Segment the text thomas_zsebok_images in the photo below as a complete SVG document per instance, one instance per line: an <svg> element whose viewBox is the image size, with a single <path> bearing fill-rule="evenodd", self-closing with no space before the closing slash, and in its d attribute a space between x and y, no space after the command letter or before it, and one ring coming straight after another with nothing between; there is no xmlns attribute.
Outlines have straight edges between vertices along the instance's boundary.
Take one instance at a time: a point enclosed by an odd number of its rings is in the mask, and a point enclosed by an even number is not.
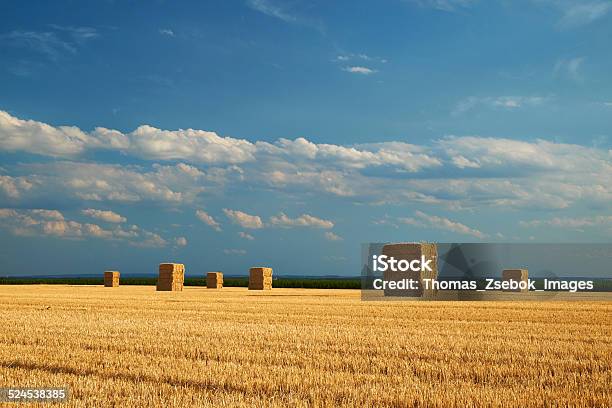
<svg viewBox="0 0 612 408"><path fill-rule="evenodd" d="M408 278L387 280L383 278L374 279L373 288L377 290L385 289L416 290L422 284L426 290L432 289L437 290L478 290L478 280L445 280L441 281L434 278L413 279L415 278ZM433 272L431 265L434 259L427 259L424 254L418 258L410 260L404 259L397 259L393 256L381 255L372 255L372 272L384 272L388 271L397 272ZM594 290L593 280L559 280L543 279L543 290L557 290L575 292L582 290ZM500 280L493 278L483 278L486 283L484 290L537 290L535 285L536 281L530 278L525 281L511 280Z"/></svg>

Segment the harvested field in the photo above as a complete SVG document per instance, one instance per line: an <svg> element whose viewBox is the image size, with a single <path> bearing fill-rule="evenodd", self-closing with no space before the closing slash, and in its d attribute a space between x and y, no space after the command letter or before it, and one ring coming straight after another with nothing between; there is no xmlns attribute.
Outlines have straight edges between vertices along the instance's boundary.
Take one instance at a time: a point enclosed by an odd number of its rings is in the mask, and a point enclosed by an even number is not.
<svg viewBox="0 0 612 408"><path fill-rule="evenodd" d="M0 386L71 386L72 396L67 406L314 406L516 406L612 406L612 302L362 302L356 290L276 289L256 293L240 287L215 290L187 286L183 292L156 292L154 287L122 286L110 291L100 286L11 286L0 286Z"/></svg>

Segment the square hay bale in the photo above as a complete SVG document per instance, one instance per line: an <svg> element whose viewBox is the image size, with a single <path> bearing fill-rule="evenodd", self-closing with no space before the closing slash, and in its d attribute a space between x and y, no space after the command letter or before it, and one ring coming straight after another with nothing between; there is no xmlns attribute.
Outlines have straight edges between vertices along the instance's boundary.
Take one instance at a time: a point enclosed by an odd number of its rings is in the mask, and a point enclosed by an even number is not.
<svg viewBox="0 0 612 408"><path fill-rule="evenodd" d="M506 289L503 291L512 292L529 292L528 283L528 269L504 269L502 272L502 281L510 281L525 282L523 290L522 288L515 289Z"/></svg>
<svg viewBox="0 0 612 408"><path fill-rule="evenodd" d="M164 282L158 281L157 284L157 288L156 286L157 291L182 291L184 286L184 283L180 282Z"/></svg>
<svg viewBox="0 0 612 408"><path fill-rule="evenodd" d="M411 261L416 259L420 260L423 255L426 260L432 259L430 266L433 271L392 271L388 270L382 273L385 281L399 281L403 279L412 279L418 282L418 289L384 289L385 296L418 297L434 297L438 291L430 288L425 290L423 279L437 279L438 274L437 253L437 245L433 243L393 243L384 246L381 254L390 257L394 257L397 261L402 260Z"/></svg>
<svg viewBox="0 0 612 408"><path fill-rule="evenodd" d="M223 273L219 272L208 272L207 275L206 282L207 284L207 288L212 289L218 289L223 288Z"/></svg>
<svg viewBox="0 0 612 408"><path fill-rule="evenodd" d="M184 276L185 268L183 264L171 263L163 263L159 265L159 272L157 284L157 291L182 291L184 284Z"/></svg>
<svg viewBox="0 0 612 408"><path fill-rule="evenodd" d="M185 269L184 264L172 263L161 263L159 266L159 272L169 272L173 273L178 272L183 272L184 274Z"/></svg>
<svg viewBox="0 0 612 408"><path fill-rule="evenodd" d="M118 287L119 285L120 279L120 275L119 271L105 271L104 274L104 286L107 287Z"/></svg>
<svg viewBox="0 0 612 408"><path fill-rule="evenodd" d="M248 290L272 290L272 275L273 271L272 268L266 267L252 267L249 271L249 283Z"/></svg>

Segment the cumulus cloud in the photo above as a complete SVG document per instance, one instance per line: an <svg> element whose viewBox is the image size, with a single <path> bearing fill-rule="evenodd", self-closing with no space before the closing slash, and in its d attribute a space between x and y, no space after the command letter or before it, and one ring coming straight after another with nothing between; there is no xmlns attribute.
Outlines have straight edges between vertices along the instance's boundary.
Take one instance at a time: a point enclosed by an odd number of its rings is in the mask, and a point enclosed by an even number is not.
<svg viewBox="0 0 612 408"><path fill-rule="evenodd" d="M268 163L263 173L250 173L260 182L273 188L297 192L318 192L368 202L403 203L410 202L442 205L453 210L488 207L506 208L555 209L567 208L578 202L607 207L612 195L612 156L604 149L552 142L543 140L527 141L477 136L449 137L440 140L430 147L388 143L378 147L378 151L362 154L365 149L375 150L376 146L368 145L355 148L356 152L344 152L336 155L329 165L319 146L300 141L299 153L292 151L292 157L314 157L318 165L311 165L294 159L295 163L282 162ZM373 166L363 168L360 159L366 162L376 163L380 157L390 157L386 162L398 164L379 167L380 171ZM295 144L289 149L288 144L283 143L284 150L294 150ZM439 172L434 178L427 172Z"/></svg>
<svg viewBox="0 0 612 408"><path fill-rule="evenodd" d="M206 212L203 210L196 210L196 215L200 220L214 229L215 231L220 232L221 230L220 224L211 216Z"/></svg>
<svg viewBox="0 0 612 408"><path fill-rule="evenodd" d="M308 214L304 214L296 218L291 218L282 212L275 216L270 217L270 225L282 227L286 228L301 227L307 227L322 228L326 229L333 228L334 224L332 221L322 219L312 216Z"/></svg>
<svg viewBox="0 0 612 408"><path fill-rule="evenodd" d="M4 193L7 197L15 199L21 197L22 193L29 190L33 187L33 183L26 178L22 177L16 177L6 176L0 175L0 192Z"/></svg>
<svg viewBox="0 0 612 408"><path fill-rule="evenodd" d="M240 163L254 159L255 145L245 140L218 136L217 133L191 129L171 131L158 129L144 124L128 135L130 143L129 151L140 157L157 160L172 160L177 159L190 161L196 163Z"/></svg>
<svg viewBox="0 0 612 408"><path fill-rule="evenodd" d="M175 245L178 246L186 246L188 243L187 239L184 237L179 237L175 238Z"/></svg>
<svg viewBox="0 0 612 408"><path fill-rule="evenodd" d="M56 210L36 209L32 209L34 210L30 210L30 213L34 215L38 216L44 219L63 221L64 217L62 213Z"/></svg>
<svg viewBox="0 0 612 408"><path fill-rule="evenodd" d="M242 231L238 233L239 237L243 238L244 239L250 240L254 240L254 237L251 235L245 232L242 232Z"/></svg>
<svg viewBox="0 0 612 408"><path fill-rule="evenodd" d="M0 111L0 149L10 152L23 151L55 157L68 157L75 156L83 152L93 141L91 137L76 127L72 126L66 126L54 127L40 122L29 120L22 120L12 116L4 111Z"/></svg>
<svg viewBox="0 0 612 408"><path fill-rule="evenodd" d="M107 240L124 241L133 246L144 247L162 247L167 245L167 241L157 234L143 229L135 225L125 227L117 226L111 229L105 229L96 224L82 223L72 220L66 219L62 213L56 210L39 209L29 210L12 209L2 208L0 212L0 228L9 229L13 234L21 236L45 236L63 239L78 239L97 238Z"/></svg>
<svg viewBox="0 0 612 408"><path fill-rule="evenodd" d="M397 221L401 223L418 227L435 229L448 231L471 236L481 239L485 238L487 235L476 229L471 228L464 224L443 217L427 214L421 211L415 211L415 217L405 218L401 218Z"/></svg>
<svg viewBox="0 0 612 408"><path fill-rule="evenodd" d="M175 34L173 30L168 28L164 28L159 30L159 33L162 35L173 37L175 36Z"/></svg>
<svg viewBox="0 0 612 408"><path fill-rule="evenodd" d="M63 126L55 127L41 122L16 118L4 111L0 111L0 149L7 151L21 151L55 157L74 157L89 149L111 149L129 152L135 156L155 160L168 160L181 159L199 163L239 163L253 159L254 145L246 140L220 137L213 132L189 129L172 131L162 130L146 125L142 125L130 133L124 134L118 131L99 127L89 134L74 126Z"/></svg>
<svg viewBox="0 0 612 408"><path fill-rule="evenodd" d="M344 71L351 73L359 74L364 75L370 75L376 73L377 71L373 69L367 67L361 66L348 66L343 68Z"/></svg>
<svg viewBox="0 0 612 408"><path fill-rule="evenodd" d="M330 241L339 241L343 240L343 238L330 231L328 231L324 233L325 238Z"/></svg>
<svg viewBox="0 0 612 408"><path fill-rule="evenodd" d="M203 185L207 183L216 183L214 173L205 174L190 166L182 164L171 166L154 165L149 169L138 166L123 166L119 165L61 161L59 162L28 164L23 166L22 170L31 172L38 181L41 189L51 195L58 191L62 191L63 195L76 198L81 201L98 202L107 201L111 202L132 203L146 201L154 201L175 204L192 202L198 194L205 190ZM37 193L41 191L33 189L30 193Z"/></svg>
<svg viewBox="0 0 612 408"><path fill-rule="evenodd" d="M104 128L96 128L93 132L87 133L76 127L54 127L41 122L16 118L6 112L0 111L0 150L12 152L20 151L55 157L76 157L89 150L102 149L115 150L147 160L184 160L192 163L209 165L254 164L262 160L285 161L316 165L321 161L329 166L344 168L362 168L380 166L395 166L408 171L417 171L421 169L440 165L439 159L428 156L423 149L407 143L397 142L350 146L327 144L315 144L304 138L298 138L294 140L280 139L274 143L262 142L253 143L246 140L219 136L213 132L192 129L171 131L158 129L147 125L140 126L134 131L127 134Z"/></svg>
<svg viewBox="0 0 612 408"><path fill-rule="evenodd" d="M610 170L612 164L604 156L600 150L572 144L555 143L543 140L538 140L531 142L499 138L489 138L466 136L464 137L449 137L442 139L438 143L445 155L449 156L457 167L462 168L470 167L477 168L508 167L520 170L526 168L533 169L567 171L582 171L585 165L592 169Z"/></svg>
<svg viewBox="0 0 612 408"><path fill-rule="evenodd" d="M109 210L99 210L90 208L82 210L82 213L87 216L104 221L112 223L123 223L127 221L127 219L119 214Z"/></svg>
<svg viewBox="0 0 612 408"><path fill-rule="evenodd" d="M289 167L293 163L321 165L346 169L362 169L370 167L390 166L402 171L417 172L423 169L441 166L440 160L427 154L426 148L403 142L389 142L364 144L353 146L345 146L330 144L315 144L301 137L294 140L280 139L274 144L262 142L257 143L259 157L267 158L287 159Z"/></svg>
<svg viewBox="0 0 612 408"><path fill-rule="evenodd" d="M539 139L523 140L478 136L448 136L427 145L418 145L403 141L350 145L315 143L303 138L253 142L218 136L214 133L195 130L165 131L144 126L128 134L101 128L88 133L73 128L74 137L64 136L63 129L32 121L22 121L4 112L0 127L0 150L37 152L56 157L70 156L73 161L48 161L12 165L0 175L0 200L13 203L47 203L49 197L88 202L87 206L108 202L134 203L148 201L176 205L192 204L201 194L223 195L225 187L279 191L302 195L325 194L361 203L411 203L439 205L453 210L489 207L513 208L564 209L580 203L607 208L612 200L612 156L607 149L554 142ZM99 164L73 160L89 150L104 148L148 160L185 160L177 164L127 165ZM537 103L523 100L499 99L491 102L503 105Z"/></svg>
<svg viewBox="0 0 612 408"><path fill-rule="evenodd" d="M253 229L259 229L264 227L263 222L260 217L255 215L251 215L241 211L228 209L224 208L223 211L226 216L233 222L238 225L244 228Z"/></svg>

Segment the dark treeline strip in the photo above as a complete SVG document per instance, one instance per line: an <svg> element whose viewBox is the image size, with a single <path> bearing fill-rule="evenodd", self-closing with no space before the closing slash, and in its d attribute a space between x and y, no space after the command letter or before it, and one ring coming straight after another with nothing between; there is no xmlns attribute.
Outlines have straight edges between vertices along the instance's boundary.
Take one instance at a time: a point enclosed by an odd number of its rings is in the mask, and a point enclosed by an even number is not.
<svg viewBox="0 0 612 408"><path fill-rule="evenodd" d="M333 289L361 289L361 282L359 278L336 279L302 279L280 278L273 281L273 286L277 288L300 288ZM103 278L30 278L7 277L0 277L0 285L52 284L75 285L103 285ZM120 279L120 285L156 285L157 281L157 277L127 277ZM224 278L224 286L229 287L248 287L248 278ZM206 286L206 278L185 278L185 286Z"/></svg>

